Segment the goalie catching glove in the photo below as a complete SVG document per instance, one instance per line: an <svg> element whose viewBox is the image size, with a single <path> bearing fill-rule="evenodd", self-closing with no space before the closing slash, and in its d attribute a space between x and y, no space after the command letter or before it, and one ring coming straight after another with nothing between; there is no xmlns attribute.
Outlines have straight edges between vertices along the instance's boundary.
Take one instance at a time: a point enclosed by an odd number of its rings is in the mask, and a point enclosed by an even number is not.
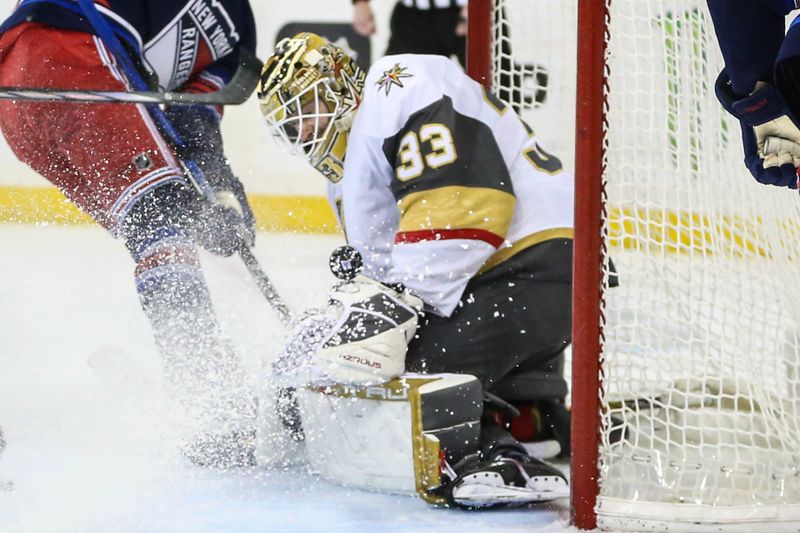
<svg viewBox="0 0 800 533"><path fill-rule="evenodd" d="M303 381L318 384L364 385L385 382L404 373L407 347L415 332L423 304L419 298L404 290L391 287L359 274L352 280L335 285L331 291L329 309L305 315L291 333L286 348L274 365L274 374L287 381Z"/></svg>
<svg viewBox="0 0 800 533"><path fill-rule="evenodd" d="M757 182L796 189L798 185L797 169L800 164L800 132L778 91L769 84L758 82L754 91L745 97L734 92L728 74L723 70L717 79L715 88L717 97L725 109L740 120L746 165Z"/></svg>

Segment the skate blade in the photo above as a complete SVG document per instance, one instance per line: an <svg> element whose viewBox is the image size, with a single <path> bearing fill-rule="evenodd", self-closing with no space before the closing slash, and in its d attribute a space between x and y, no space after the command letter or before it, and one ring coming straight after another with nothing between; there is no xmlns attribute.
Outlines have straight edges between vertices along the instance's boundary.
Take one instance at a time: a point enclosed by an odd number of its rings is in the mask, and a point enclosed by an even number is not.
<svg viewBox="0 0 800 533"><path fill-rule="evenodd" d="M496 505L516 505L528 503L540 502L569 497L570 493L568 484L564 479L557 476L545 476L538 478L531 478L527 487L520 487L505 485L501 476L482 473L464 477L463 483L453 489L452 498L460 504L472 507L486 507Z"/></svg>

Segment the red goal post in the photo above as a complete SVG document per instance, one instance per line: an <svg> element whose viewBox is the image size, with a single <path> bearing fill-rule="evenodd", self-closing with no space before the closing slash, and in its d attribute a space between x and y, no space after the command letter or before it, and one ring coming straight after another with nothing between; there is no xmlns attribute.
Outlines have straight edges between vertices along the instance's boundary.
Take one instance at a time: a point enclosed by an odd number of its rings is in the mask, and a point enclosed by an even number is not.
<svg viewBox="0 0 800 533"><path fill-rule="evenodd" d="M723 65L705 0L469 0L467 71L514 107L576 177L571 388L572 434L571 483L572 521L576 527L659 531L796 530L800 527L800 285L793 281L800 277L800 201L796 192L758 185L743 166L738 123L715 102L713 82ZM620 287L609 289L612 257L619 273Z"/></svg>
<svg viewBox="0 0 800 533"><path fill-rule="evenodd" d="M605 44L607 9L604 0L582 0L578 2L580 20L585 22L582 26L589 37L578 44L578 64L583 75L577 87L576 150L575 174L576 178L576 209L574 249L573 316L572 391L590 391L586 394L572 393L571 515L573 524L582 529L596 528L595 508L597 493L600 396L597 392L600 386L599 344L601 337L601 308L598 304L602 296L603 275L602 240L602 219L598 214L602 212L604 149L603 139L605 71ZM470 76L491 89L494 69L493 54L496 27L494 13L499 4L494 0L470 0L468 21L467 70Z"/></svg>

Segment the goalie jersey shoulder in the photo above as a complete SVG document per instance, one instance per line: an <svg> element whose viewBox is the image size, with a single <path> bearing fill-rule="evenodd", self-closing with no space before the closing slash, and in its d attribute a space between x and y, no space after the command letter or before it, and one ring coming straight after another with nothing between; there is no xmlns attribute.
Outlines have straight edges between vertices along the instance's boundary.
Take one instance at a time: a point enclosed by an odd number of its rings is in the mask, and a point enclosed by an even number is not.
<svg viewBox="0 0 800 533"><path fill-rule="evenodd" d="M509 108L467 75L456 62L442 56L407 54L383 57L373 65L367 76L363 98L350 135L350 143L364 142L373 145L373 153L384 152L386 157L393 158L389 153L398 148L392 139L397 140L408 130L418 129L421 124L440 123L451 132L469 134L467 130L486 127L496 139L502 156L508 167L516 159L522 146L531 140L532 134Z"/></svg>
<svg viewBox="0 0 800 533"><path fill-rule="evenodd" d="M409 54L386 56L375 63L371 68L367 76L363 100L354 126L355 134L363 134L373 137L385 138L393 135L403 128L413 114L439 100L445 95L452 92L450 89L466 82L474 84L454 62L441 56Z"/></svg>

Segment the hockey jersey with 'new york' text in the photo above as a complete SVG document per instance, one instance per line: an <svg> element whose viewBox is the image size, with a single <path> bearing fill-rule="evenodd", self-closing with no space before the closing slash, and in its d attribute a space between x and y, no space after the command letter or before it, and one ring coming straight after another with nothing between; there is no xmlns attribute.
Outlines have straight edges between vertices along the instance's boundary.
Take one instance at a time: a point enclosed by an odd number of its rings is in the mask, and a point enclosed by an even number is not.
<svg viewBox="0 0 800 533"><path fill-rule="evenodd" d="M457 305L469 280L530 246L554 238L572 238L574 185L572 176L564 171L560 161L543 148L530 128L509 108L467 75L453 61L439 56L409 55L386 56L374 64L367 76L363 97L349 135L342 181L329 184L328 194L349 242L363 255L367 274L384 282L400 282L417 294L434 311L448 317Z"/></svg>
<svg viewBox="0 0 800 533"><path fill-rule="evenodd" d="M96 7L113 29L114 33L143 68L151 81L165 90L185 90L193 92L213 92L228 82L236 69L238 46L254 53L256 45L256 28L248 0L95 0ZM37 23L62 29L96 33L83 14L81 8L75 0L21 0L0 29L0 34L22 23Z"/></svg>

